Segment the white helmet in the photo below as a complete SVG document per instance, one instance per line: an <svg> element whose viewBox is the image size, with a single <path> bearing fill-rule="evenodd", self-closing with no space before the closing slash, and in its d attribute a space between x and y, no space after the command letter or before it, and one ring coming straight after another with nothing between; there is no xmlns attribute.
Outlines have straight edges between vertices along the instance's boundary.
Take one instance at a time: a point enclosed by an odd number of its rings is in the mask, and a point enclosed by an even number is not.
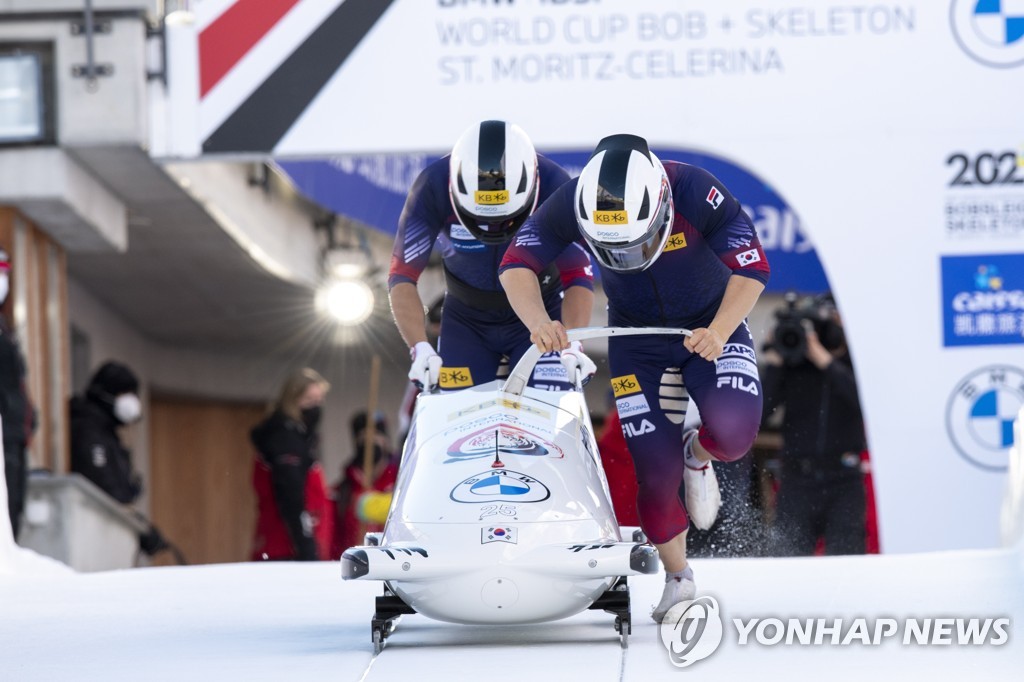
<svg viewBox="0 0 1024 682"><path fill-rule="evenodd" d="M638 272L650 267L663 251L672 230L674 211L672 192L666 173L660 161L649 149L645 139L632 135L620 134L602 139L579 176L575 198L578 223L585 238L600 264L615 271Z"/></svg>
<svg viewBox="0 0 1024 682"><path fill-rule="evenodd" d="M508 242L536 207L538 196L538 169L536 153L533 144L523 130L517 126L503 121L489 120L472 126L459 138L450 155L449 190L452 205L459 220L478 240L488 244L500 244Z"/></svg>

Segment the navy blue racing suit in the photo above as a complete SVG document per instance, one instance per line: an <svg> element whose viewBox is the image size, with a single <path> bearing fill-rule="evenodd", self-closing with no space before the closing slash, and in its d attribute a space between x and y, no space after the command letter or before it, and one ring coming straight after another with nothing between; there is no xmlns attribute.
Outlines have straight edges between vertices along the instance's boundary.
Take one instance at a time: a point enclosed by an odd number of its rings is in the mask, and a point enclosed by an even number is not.
<svg viewBox="0 0 1024 682"><path fill-rule="evenodd" d="M638 479L638 511L644 532L655 543L665 543L688 528L688 520L678 493L684 470L681 442L683 420L690 396L696 401L701 413L700 443L717 459L731 462L747 453L757 432L762 410L762 395L751 334L744 321L725 343L722 355L712 363L687 350L677 337L657 336L612 337L609 341L609 362L617 408ZM771 271L752 222L722 183L704 169L668 160L664 164L672 188L675 212L672 232L664 250L652 265L642 272L624 273L601 267L602 284L609 301L609 321L612 326L638 327L655 326L706 328L716 315L731 276L751 277L765 284ZM570 243L585 244L573 207L577 180L571 180L546 201L520 229L499 270L524 266L538 273Z"/></svg>
<svg viewBox="0 0 1024 682"><path fill-rule="evenodd" d="M530 346L529 333L512 310L498 278L498 267L509 244L489 245L478 241L457 219L449 197L449 160L446 156L426 168L414 181L400 219L389 273L389 288L403 282L416 283L427 264L435 242L440 245L447 287L441 318L441 334L438 351L443 361L440 380L441 389L458 389L494 381L502 357L507 356L512 367ZM560 319L562 292L575 285L593 289L593 272L588 252L578 245L569 243L552 256L552 265L539 271L539 281L547 310L552 319ZM570 178L560 166L538 154L539 185L538 201L542 202ZM564 372L554 356L538 364L532 385L550 388L564 388Z"/></svg>

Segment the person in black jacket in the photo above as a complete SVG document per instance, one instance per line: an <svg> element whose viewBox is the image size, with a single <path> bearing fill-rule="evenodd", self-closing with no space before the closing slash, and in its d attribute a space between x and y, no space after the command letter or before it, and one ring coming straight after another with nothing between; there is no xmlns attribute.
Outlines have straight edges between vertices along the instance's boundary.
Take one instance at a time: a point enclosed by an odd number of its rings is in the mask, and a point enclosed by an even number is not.
<svg viewBox="0 0 1024 682"><path fill-rule="evenodd" d="M133 471L130 451L123 445L118 432L118 428L137 421L141 416L141 404L138 396L139 382L133 371L123 364L108 361L95 373L82 397L74 397L71 402L71 470L84 476L121 504L130 504L138 498L142 490L141 478Z"/></svg>
<svg viewBox="0 0 1024 682"><path fill-rule="evenodd" d="M788 345L778 330L763 352L765 413L767 422L778 407L785 406L782 424L781 480L777 497L775 527L775 555L812 555L819 538L824 540L824 552L831 555L865 553L865 494L860 455L866 447L863 417L852 363L839 315L830 296L816 298L799 317L803 333L790 334Z"/></svg>
<svg viewBox="0 0 1024 682"><path fill-rule="evenodd" d="M302 561L315 561L321 558L318 543L318 525L328 522L324 511L316 508L320 502L326 504L327 496L318 459L319 436L317 431L323 403L329 388L328 382L313 369L305 368L294 373L286 380L271 414L251 431L251 439L263 467L269 469L269 491L258 467L254 479L258 499L257 540L254 555L274 559L289 558ZM280 548L282 534L279 529L283 525L292 549ZM318 501L307 495L311 486L316 486Z"/></svg>
<svg viewBox="0 0 1024 682"><path fill-rule="evenodd" d="M27 394L25 363L16 337L3 314L0 312L0 417L2 424L3 459L8 501L8 510L14 537L18 536L20 521L25 506L28 465L26 449L35 426L35 412ZM8 294L10 262L6 251L0 248L0 306L5 302Z"/></svg>
<svg viewBox="0 0 1024 682"><path fill-rule="evenodd" d="M121 427L137 422L142 416L141 402L139 396L139 380L131 369L120 363L108 361L99 368L92 378L83 396L71 398L70 419L71 472L81 474L117 501L126 505L134 503L142 492L142 480L133 468L130 451L122 442L118 431ZM187 563L179 549L165 539L157 527L137 510L132 510L133 514L148 527L139 536L140 549L150 557L163 550L172 550L179 565Z"/></svg>

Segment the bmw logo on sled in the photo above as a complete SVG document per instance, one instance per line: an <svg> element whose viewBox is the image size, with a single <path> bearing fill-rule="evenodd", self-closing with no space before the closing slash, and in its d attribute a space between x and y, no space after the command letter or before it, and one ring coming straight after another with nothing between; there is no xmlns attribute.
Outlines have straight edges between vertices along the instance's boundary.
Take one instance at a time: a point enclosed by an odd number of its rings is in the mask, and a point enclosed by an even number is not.
<svg viewBox="0 0 1024 682"><path fill-rule="evenodd" d="M660 568L656 549L639 536L624 543L617 525L584 396L576 376L576 390L546 391L526 386L541 353L532 346L506 379L454 392L422 394L417 402L384 532L368 537L368 545L347 549L341 558L343 579L384 580L384 596L378 597L371 630L376 652L381 650L399 615L417 612L437 620L468 624L524 624L561 619L591 608L612 612L624 646L630 630L628 575L653 574ZM651 328L589 328L569 331L571 340L617 335L648 334L689 334L686 330Z"/></svg>

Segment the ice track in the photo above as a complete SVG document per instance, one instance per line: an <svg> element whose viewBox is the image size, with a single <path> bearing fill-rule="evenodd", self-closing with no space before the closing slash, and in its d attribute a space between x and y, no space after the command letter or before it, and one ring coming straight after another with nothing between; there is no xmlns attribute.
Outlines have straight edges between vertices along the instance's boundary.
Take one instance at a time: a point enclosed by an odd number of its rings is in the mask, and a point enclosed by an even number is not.
<svg viewBox="0 0 1024 682"><path fill-rule="evenodd" d="M907 673L927 680L1019 680L1024 661L1024 562L1019 551L993 550L879 557L693 561L699 590L719 599L726 623L723 645L709 658L684 671L671 666L649 613L660 594L661 576L632 577L633 633L624 657L609 614L590 611L560 622L521 626L464 626L436 622L419 615L404 616L381 655L373 658L369 622L379 584L340 580L338 564L249 564L129 570L97 574L71 574L25 571L0 576L0 680L66 680L108 682L120 680L389 680L524 682L569 679L589 682L676 679L699 672L721 679L795 680L818 679L826 670L830 679L894 679ZM738 645L733 617L926 617L999 615L1013 618L1009 643L999 647L903 646L892 640L880 646L817 647Z"/></svg>

